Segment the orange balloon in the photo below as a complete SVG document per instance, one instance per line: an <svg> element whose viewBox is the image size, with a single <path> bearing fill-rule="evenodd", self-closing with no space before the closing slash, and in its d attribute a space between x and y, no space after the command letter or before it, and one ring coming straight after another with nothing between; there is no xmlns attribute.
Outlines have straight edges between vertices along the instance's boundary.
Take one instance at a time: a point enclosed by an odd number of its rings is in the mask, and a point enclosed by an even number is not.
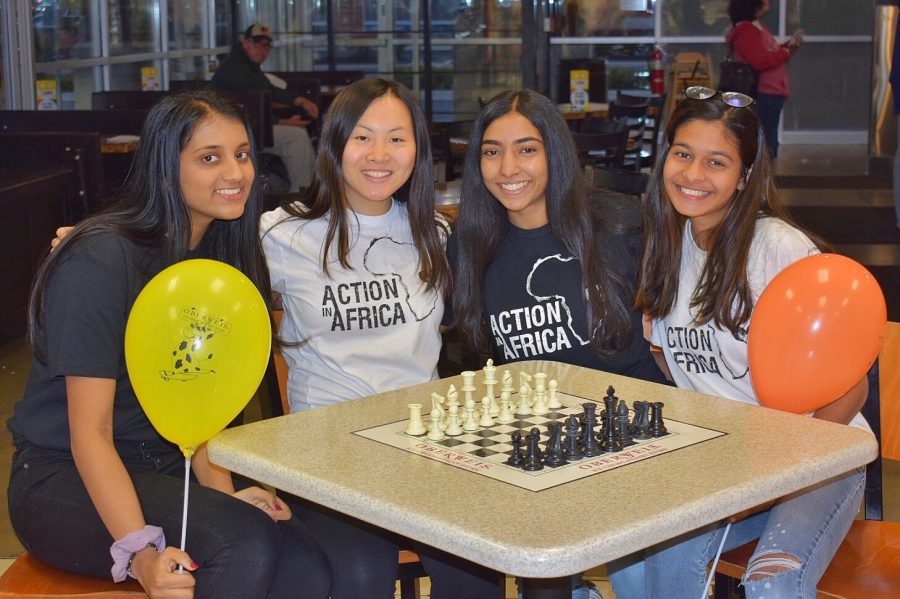
<svg viewBox="0 0 900 599"><path fill-rule="evenodd" d="M758 399L762 405L795 413L808 413L826 405L846 393L864 376L878 355L886 333L887 316L884 295L872 274L857 262L836 254L820 254L804 258L790 265L773 278L759 298L751 318L748 337L748 352L751 380Z"/></svg>

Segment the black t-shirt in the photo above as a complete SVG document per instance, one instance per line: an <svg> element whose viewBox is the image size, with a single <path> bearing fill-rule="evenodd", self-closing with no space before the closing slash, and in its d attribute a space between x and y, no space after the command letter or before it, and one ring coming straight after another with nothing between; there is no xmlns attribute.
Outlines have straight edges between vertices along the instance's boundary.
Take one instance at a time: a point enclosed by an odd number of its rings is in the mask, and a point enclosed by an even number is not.
<svg viewBox="0 0 900 599"><path fill-rule="evenodd" d="M629 345L608 356L601 355L590 344L580 262L572 256L547 225L536 229L521 229L509 224L505 238L498 249L495 259L488 265L485 284L483 315L493 346L493 353L498 363L544 359L582 366L664 384L665 378L650 354L648 343L643 339L641 313L631 310L633 334ZM615 269L628 282L635 281L639 237L597 231L598 245L609 267ZM452 235L448 247L452 265L456 260L456 239ZM633 297L623 299L628 307L632 304Z"/></svg>
<svg viewBox="0 0 900 599"><path fill-rule="evenodd" d="M115 441L161 441L141 408L127 375L124 352L124 337L127 320L135 299L148 280L163 268L157 253L112 233L100 233L77 241L59 260L48 279L43 296L44 310L42 325L35 340L46 361L34 359L23 397L17 404L8 425L16 445L24 441L41 448L70 453L70 435L67 410L66 375L116 379L113 427Z"/></svg>

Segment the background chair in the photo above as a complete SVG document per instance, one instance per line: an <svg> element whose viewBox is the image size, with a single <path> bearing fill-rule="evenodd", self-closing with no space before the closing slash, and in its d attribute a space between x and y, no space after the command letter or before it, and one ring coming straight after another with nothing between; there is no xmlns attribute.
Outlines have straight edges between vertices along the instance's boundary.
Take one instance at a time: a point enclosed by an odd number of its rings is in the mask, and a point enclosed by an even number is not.
<svg viewBox="0 0 900 599"><path fill-rule="evenodd" d="M583 167L592 166L602 166L618 168L623 168L628 137L627 129L619 124L610 122L610 131L606 132L580 133L572 133L572 137L579 154L580 161Z"/></svg>
<svg viewBox="0 0 900 599"><path fill-rule="evenodd" d="M623 119L627 127L628 135L628 141L624 158L624 168L640 171L642 166L641 155L644 144L644 140L649 103L645 102L641 104L621 104L613 101L609 106L608 116L610 120Z"/></svg>
<svg viewBox="0 0 900 599"><path fill-rule="evenodd" d="M868 465L863 511L865 518L854 521L848 533L818 585L819 596L846 598L887 599L900 597L900 522L882 521L882 456L880 451L878 458ZM881 444L881 424L883 408L882 399L894 410L900 400L900 396L881 392L890 389L897 389L897 381L900 377L895 361L900 349L900 323L889 322L887 336L879 359L869 372L869 395L862 412ZM756 544L755 540L723 554L716 568L715 599L730 599L744 596L743 589L736 585L743 575Z"/></svg>
<svg viewBox="0 0 900 599"><path fill-rule="evenodd" d="M591 167L589 175L592 185L596 187L630 195L638 196L642 196L646 188L649 181L649 175L639 172L598 165Z"/></svg>
<svg viewBox="0 0 900 599"><path fill-rule="evenodd" d="M616 98L616 103L624 105L633 105L648 104L648 109L644 134L644 141L641 150L641 169L652 169L655 164L659 146L659 137L662 126L667 95L665 94L654 96L641 96L631 95L619 92Z"/></svg>

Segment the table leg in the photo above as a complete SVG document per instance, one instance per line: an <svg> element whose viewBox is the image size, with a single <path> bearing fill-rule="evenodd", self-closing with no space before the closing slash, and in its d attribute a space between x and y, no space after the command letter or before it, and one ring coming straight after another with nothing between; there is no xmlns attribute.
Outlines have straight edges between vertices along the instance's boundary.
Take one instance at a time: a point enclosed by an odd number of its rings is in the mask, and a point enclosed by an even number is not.
<svg viewBox="0 0 900 599"><path fill-rule="evenodd" d="M523 599L571 599L571 576L551 579L522 579L523 593Z"/></svg>

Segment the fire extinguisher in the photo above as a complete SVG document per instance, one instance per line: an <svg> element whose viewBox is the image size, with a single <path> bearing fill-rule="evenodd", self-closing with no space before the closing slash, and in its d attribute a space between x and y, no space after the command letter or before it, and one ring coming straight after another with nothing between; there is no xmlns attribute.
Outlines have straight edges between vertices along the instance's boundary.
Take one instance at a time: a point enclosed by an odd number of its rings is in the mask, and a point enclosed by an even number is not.
<svg viewBox="0 0 900 599"><path fill-rule="evenodd" d="M663 58L661 50L656 46L651 53L649 62L650 78L651 95L662 95L665 90L664 75Z"/></svg>

